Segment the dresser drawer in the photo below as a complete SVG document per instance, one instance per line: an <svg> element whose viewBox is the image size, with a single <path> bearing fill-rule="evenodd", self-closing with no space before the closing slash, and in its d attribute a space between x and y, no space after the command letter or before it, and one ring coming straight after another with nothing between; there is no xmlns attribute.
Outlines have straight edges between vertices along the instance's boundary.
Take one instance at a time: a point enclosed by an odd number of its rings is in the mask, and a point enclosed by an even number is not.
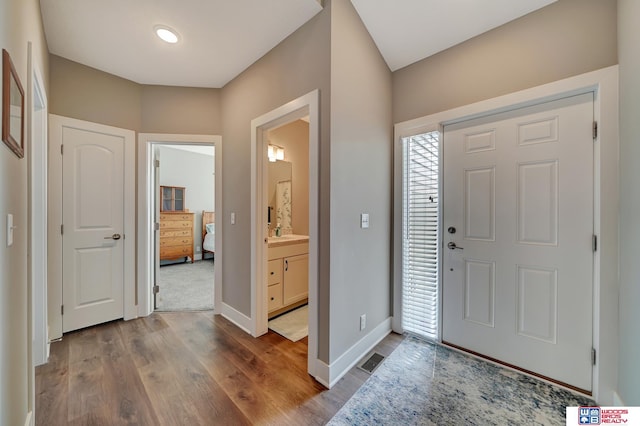
<svg viewBox="0 0 640 426"><path fill-rule="evenodd" d="M160 216L160 221L193 221L194 216L193 213L161 213Z"/></svg>
<svg viewBox="0 0 640 426"><path fill-rule="evenodd" d="M160 229L175 229L173 228L180 229L191 229L193 225L193 221L177 221L173 220L175 221L161 221L160 224Z"/></svg>
<svg viewBox="0 0 640 426"><path fill-rule="evenodd" d="M193 245L193 240L190 236L188 237L164 237L160 239L160 247L179 246L185 246L189 247Z"/></svg>
<svg viewBox="0 0 640 426"><path fill-rule="evenodd" d="M268 262L268 285L271 286L278 283L282 283L282 267L283 263L282 259L275 259L277 260L272 260Z"/></svg>
<svg viewBox="0 0 640 426"><path fill-rule="evenodd" d="M160 233L160 238L181 237L191 237L191 230L187 229L182 230L182 229L178 230L161 230Z"/></svg>
<svg viewBox="0 0 640 426"><path fill-rule="evenodd" d="M192 247L183 246L181 247L166 247L160 246L160 259L166 259L177 258L191 256L192 254Z"/></svg>
<svg viewBox="0 0 640 426"><path fill-rule="evenodd" d="M268 312L271 312L282 307L283 305L283 301L282 284L277 284L268 287Z"/></svg>

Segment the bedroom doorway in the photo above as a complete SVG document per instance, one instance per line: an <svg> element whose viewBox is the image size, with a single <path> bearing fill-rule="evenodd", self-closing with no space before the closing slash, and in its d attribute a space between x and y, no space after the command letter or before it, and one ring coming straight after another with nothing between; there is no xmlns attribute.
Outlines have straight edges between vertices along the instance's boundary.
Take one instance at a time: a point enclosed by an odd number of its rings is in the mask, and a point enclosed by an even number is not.
<svg viewBox="0 0 640 426"><path fill-rule="evenodd" d="M213 309L214 278L215 236L214 206L215 194L215 147L211 145L165 144L155 144L153 150L155 172L153 185L158 196L155 201L155 222L160 226L155 235L157 249L155 257L154 311L200 311Z"/></svg>
<svg viewBox="0 0 640 426"><path fill-rule="evenodd" d="M167 311L195 311L215 309L220 300L220 292L221 266L219 251L221 244L220 232L215 233L215 211L221 209L221 181L215 175L221 176L221 140L220 136L187 135L140 134L138 151L139 171L139 241L144 241L139 247L139 296L140 315L147 315L156 310Z"/></svg>

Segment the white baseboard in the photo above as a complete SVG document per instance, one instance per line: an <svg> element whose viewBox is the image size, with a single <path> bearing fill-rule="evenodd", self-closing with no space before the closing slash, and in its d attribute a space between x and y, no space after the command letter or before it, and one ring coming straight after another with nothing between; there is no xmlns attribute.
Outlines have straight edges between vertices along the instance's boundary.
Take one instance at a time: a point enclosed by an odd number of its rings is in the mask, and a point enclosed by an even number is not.
<svg viewBox="0 0 640 426"><path fill-rule="evenodd" d="M614 391L613 394L613 405L616 406L621 407L625 407L627 406L622 399L618 393Z"/></svg>
<svg viewBox="0 0 640 426"><path fill-rule="evenodd" d="M34 424L33 410L27 413L27 414L24 425L27 426L33 426Z"/></svg>
<svg viewBox="0 0 640 426"><path fill-rule="evenodd" d="M194 261L197 261L202 260L203 256L202 253L198 253L200 254L194 254Z"/></svg>
<svg viewBox="0 0 640 426"><path fill-rule="evenodd" d="M247 333L251 334L250 330L251 328L251 318L250 318L223 302L221 305L221 311L219 312L223 317L227 319Z"/></svg>
<svg viewBox="0 0 640 426"><path fill-rule="evenodd" d="M369 352L392 331L391 326L392 317L389 317L372 330L339 357L332 363L328 365L320 361L317 364L317 374L316 379L329 389L333 386L364 356Z"/></svg>
<svg viewBox="0 0 640 426"><path fill-rule="evenodd" d="M329 379L330 375L330 366L317 358L316 363L315 376L314 376L316 380L324 386L329 389L331 388L331 384Z"/></svg>

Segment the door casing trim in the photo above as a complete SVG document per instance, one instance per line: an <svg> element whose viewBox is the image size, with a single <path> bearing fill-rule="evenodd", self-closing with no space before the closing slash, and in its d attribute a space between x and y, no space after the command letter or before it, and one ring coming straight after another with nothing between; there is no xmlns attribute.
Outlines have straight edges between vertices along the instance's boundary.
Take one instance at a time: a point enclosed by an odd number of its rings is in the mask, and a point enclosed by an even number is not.
<svg viewBox="0 0 640 426"><path fill-rule="evenodd" d="M616 65L547 84L395 124L394 129L394 217L402 218L402 138L430 131L442 132L445 125L547 102L570 96L594 92L594 116L599 128L599 134L594 143L594 232L599 238L599 249L594 253L593 324L593 348L598 352L598 362L592 367L593 398L602 405L612 405L617 381L618 282L617 275L618 249L618 208L603 208L618 205L619 193L617 172L619 144L618 121L618 66ZM394 220L394 262L393 279L394 305L393 330L402 333L402 220ZM441 333L442 305L440 300L440 316L439 333ZM606 142L606 149L602 149L602 141ZM442 167L439 174L442 180L443 174ZM438 264L443 265L441 257Z"/></svg>
<svg viewBox="0 0 640 426"><path fill-rule="evenodd" d="M322 370L318 354L318 247L319 163L319 91L314 90L279 107L251 121L251 279L251 334L256 337L266 333L268 329L267 320L267 282L266 278L267 258L267 250L264 241L267 236L265 215L267 183L262 176L267 163L267 147L266 132L309 115L309 296L309 330L307 367L309 375L316 377Z"/></svg>
<svg viewBox="0 0 640 426"><path fill-rule="evenodd" d="M155 134L149 133L139 133L138 138L138 258L138 286L137 290L138 304L137 316L148 316L154 311L152 290L153 262L152 255L154 251L152 235L153 213L153 197L151 185L153 172L152 159L154 145L175 145L184 144L191 145L198 144L213 145L215 149L215 211L220 212L215 222L222 221L222 137L218 135ZM214 299L214 310L216 314L221 313L222 291L223 226L216 227L215 238Z"/></svg>

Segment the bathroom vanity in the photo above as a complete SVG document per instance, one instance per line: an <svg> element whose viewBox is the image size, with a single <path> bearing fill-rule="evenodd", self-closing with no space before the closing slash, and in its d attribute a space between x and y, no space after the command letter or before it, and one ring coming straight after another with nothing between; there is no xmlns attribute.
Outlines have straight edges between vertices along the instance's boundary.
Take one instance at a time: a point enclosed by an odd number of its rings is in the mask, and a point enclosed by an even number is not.
<svg viewBox="0 0 640 426"><path fill-rule="evenodd" d="M309 237L301 235L286 235L279 237L269 237L268 242L268 317L270 318L307 303L308 299L308 251Z"/></svg>

